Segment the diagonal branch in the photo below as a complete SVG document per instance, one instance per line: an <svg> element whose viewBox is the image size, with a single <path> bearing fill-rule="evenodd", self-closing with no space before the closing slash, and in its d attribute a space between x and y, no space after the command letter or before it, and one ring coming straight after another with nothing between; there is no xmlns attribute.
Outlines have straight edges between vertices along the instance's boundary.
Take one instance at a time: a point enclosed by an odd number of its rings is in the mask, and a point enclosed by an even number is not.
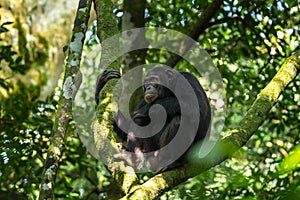
<svg viewBox="0 0 300 200"><path fill-rule="evenodd" d="M193 160L197 159L199 161L192 166L188 166L175 170L165 172L155 176L142 185L138 186L132 190L130 194L123 198L133 197L129 199L155 199L165 191L185 181L189 178L193 177L219 164L229 157L247 142L266 118L271 108L277 101L281 93L289 83L293 81L300 71L300 50L287 59L280 69L268 85L260 92L255 101L239 124L237 128L232 130L227 131L226 135L217 143L212 151L203 159L195 158Z"/></svg>
<svg viewBox="0 0 300 200"><path fill-rule="evenodd" d="M195 26L192 30L186 33L189 36L194 40L197 41L199 37L205 30L207 28L210 26L210 20L213 18L220 8L224 0L214 0L205 10L202 14ZM187 42L191 40L184 40L180 49L180 51L179 55L176 55L172 56L167 60L166 65L170 67L173 67L179 62L189 49L191 49L194 43L189 42Z"/></svg>
<svg viewBox="0 0 300 200"><path fill-rule="evenodd" d="M136 28L140 28L145 27L145 17L144 19L145 14L146 0L124 0L123 6L124 14L122 18L122 31L125 31ZM125 70L134 68L134 67L145 64L145 58L147 53L147 49L145 48L138 48L141 47L146 47L148 42L147 41L145 37L145 30L141 29L142 33L141 31L136 38L136 36L129 37L131 36L127 35L127 40L131 41L125 44L133 47L128 49L136 49L133 51L129 52L124 55L123 56L123 62L125 66L124 68Z"/></svg>

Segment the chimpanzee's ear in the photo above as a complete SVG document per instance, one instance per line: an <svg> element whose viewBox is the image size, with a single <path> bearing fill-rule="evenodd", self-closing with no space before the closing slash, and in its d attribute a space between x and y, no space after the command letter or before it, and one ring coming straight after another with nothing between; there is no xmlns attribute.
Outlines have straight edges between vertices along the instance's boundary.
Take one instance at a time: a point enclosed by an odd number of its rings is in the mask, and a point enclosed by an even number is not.
<svg viewBox="0 0 300 200"><path fill-rule="evenodd" d="M170 69L166 69L165 71L169 81L172 81L175 77L175 73Z"/></svg>

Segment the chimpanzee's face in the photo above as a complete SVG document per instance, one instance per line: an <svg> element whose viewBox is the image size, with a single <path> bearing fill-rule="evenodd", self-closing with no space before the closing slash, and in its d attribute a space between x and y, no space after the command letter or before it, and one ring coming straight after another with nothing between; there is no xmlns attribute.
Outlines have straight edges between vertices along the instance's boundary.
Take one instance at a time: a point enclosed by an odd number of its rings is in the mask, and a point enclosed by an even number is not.
<svg viewBox="0 0 300 200"><path fill-rule="evenodd" d="M148 73L144 79L144 100L149 104L154 102L155 100L170 96L171 94L170 90L167 88L171 88L175 83L174 82L174 75L170 70L163 68L158 67L153 69Z"/></svg>
<svg viewBox="0 0 300 200"><path fill-rule="evenodd" d="M158 75L150 74L148 74L144 79L144 98L147 103L151 103L155 101L158 98L161 91L160 78Z"/></svg>

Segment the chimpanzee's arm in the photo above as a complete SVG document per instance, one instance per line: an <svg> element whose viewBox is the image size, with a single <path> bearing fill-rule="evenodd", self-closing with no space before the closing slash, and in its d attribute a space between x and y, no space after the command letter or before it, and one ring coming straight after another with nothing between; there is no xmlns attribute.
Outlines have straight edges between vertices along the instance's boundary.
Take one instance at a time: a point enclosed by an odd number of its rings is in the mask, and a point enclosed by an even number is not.
<svg viewBox="0 0 300 200"><path fill-rule="evenodd" d="M181 109L178 101L176 97L170 96L172 97L167 97L160 99L158 99L154 102L150 104L146 103L144 100L139 104L131 115L133 117L137 115L137 114L141 116L148 117L149 115L149 111L152 105L158 104L164 107L165 110L168 115L168 117L173 117L181 114Z"/></svg>
<svg viewBox="0 0 300 200"><path fill-rule="evenodd" d="M169 96L171 97L167 97L160 99L156 100L153 104L159 104L164 107L165 110L168 116L168 117L173 118L173 117L181 114L181 108L179 103L176 97L174 96Z"/></svg>
<svg viewBox="0 0 300 200"><path fill-rule="evenodd" d="M111 69L107 70L106 70L98 76L96 84L95 96L95 100L98 106L99 102L99 94L102 89L109 80L115 78L120 78L120 74L119 71ZM113 124L114 130L117 134L120 140L125 141L127 140L127 133L125 133L126 130L123 131L117 124L117 123L119 124L126 129L127 126L126 125L128 124L126 119L123 115L122 113L118 112L117 115Z"/></svg>
<svg viewBox="0 0 300 200"><path fill-rule="evenodd" d="M129 126L128 128L129 124L128 121L121 112L118 112L116 117L114 123L113 122L114 131L117 135L118 139L122 142L126 142L127 141L127 137ZM123 128L120 128L121 127Z"/></svg>

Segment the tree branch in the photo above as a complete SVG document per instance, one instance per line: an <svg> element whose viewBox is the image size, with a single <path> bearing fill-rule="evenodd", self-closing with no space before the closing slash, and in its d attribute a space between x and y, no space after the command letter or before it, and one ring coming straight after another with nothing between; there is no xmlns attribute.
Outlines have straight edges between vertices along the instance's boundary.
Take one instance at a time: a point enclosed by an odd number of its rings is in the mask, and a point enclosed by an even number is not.
<svg viewBox="0 0 300 200"><path fill-rule="evenodd" d="M72 105L76 94L78 90L82 80L81 74L79 70L83 46L85 38L92 0L80 0L75 19L72 37L69 47L69 51L67 61L65 68L65 73L63 85L59 102L58 107L56 112L56 116L54 125L53 130L54 135L51 139L51 144L48 150L47 158L40 188L40 192L39 199L52 199L54 196L54 192L55 180L62 154L64 150L64 142L65 138L69 137L73 137L71 132L67 132L67 130L69 123L72 119Z"/></svg>
<svg viewBox="0 0 300 200"><path fill-rule="evenodd" d="M127 69L131 69L135 67L140 65L145 64L145 59L147 51L147 49L145 48L139 48L142 47L147 47L148 42L145 37L145 30L141 29L139 30L143 32L140 32L137 37L135 34L130 35L128 34L125 39L129 41L125 44L130 46L128 49L134 49L134 51L129 52L124 55L123 56L123 62L125 66L125 72ZM124 0L124 4L123 8L124 10L124 14L122 18L122 31L125 31L136 28L141 28L145 27L145 17L144 19L145 14L146 0ZM142 76L140 76L141 80Z"/></svg>
<svg viewBox="0 0 300 200"><path fill-rule="evenodd" d="M197 163L193 163L193 166L187 166L174 170L165 172L155 176L142 185L134 187L131 191L131 193L126 195L123 199L155 199L165 191L185 181L189 178L193 177L219 164L229 157L246 143L264 121L273 105L276 103L281 93L292 80L299 74L300 68L300 50L287 59L275 76L270 82L258 95L255 101L239 124L237 128L232 130L227 131L226 135L218 142L210 153L204 159L192 158L198 160Z"/></svg>
<svg viewBox="0 0 300 200"><path fill-rule="evenodd" d="M193 29L187 33L185 33L193 39L193 40L197 41L200 35L204 32L206 28L208 28L210 24L209 23L210 21L220 8L223 2L223 0L214 0L205 10L201 16ZM172 56L167 60L166 65L170 67L174 67L182 58L186 53L194 44L194 43L187 42L190 40L186 40L182 42L182 47L181 45L179 55L176 55Z"/></svg>
<svg viewBox="0 0 300 200"><path fill-rule="evenodd" d="M102 140L106 138L110 140L110 144L114 149L116 153L118 150L113 130L112 124L114 120L114 114L116 110L112 102L112 91L116 84L117 80L111 80L105 85L100 94L100 99L105 100L105 101L100 102L97 111L97 118L94 122L93 128L94 136L94 140L96 143L96 147L99 151L99 155L102 160L107 160L106 164L108 168L111 172L115 182L120 188L123 192L127 193L133 184L138 180L136 175L135 175L130 167L120 166L120 164L111 162L113 156L111 152L106 151L105 148L109 144L105 144L106 140ZM100 65L103 67L108 67L106 65L114 54L118 55L114 52L119 50L119 43L118 39L114 40L109 40L109 42L105 42L105 40L109 39L118 33L118 29L116 17L113 13L113 5L111 0L95 0L95 9L97 17L97 34L100 39L102 45L102 49ZM109 65L109 68L115 69L119 69L121 65L119 58ZM108 156L106 152L110 154Z"/></svg>

